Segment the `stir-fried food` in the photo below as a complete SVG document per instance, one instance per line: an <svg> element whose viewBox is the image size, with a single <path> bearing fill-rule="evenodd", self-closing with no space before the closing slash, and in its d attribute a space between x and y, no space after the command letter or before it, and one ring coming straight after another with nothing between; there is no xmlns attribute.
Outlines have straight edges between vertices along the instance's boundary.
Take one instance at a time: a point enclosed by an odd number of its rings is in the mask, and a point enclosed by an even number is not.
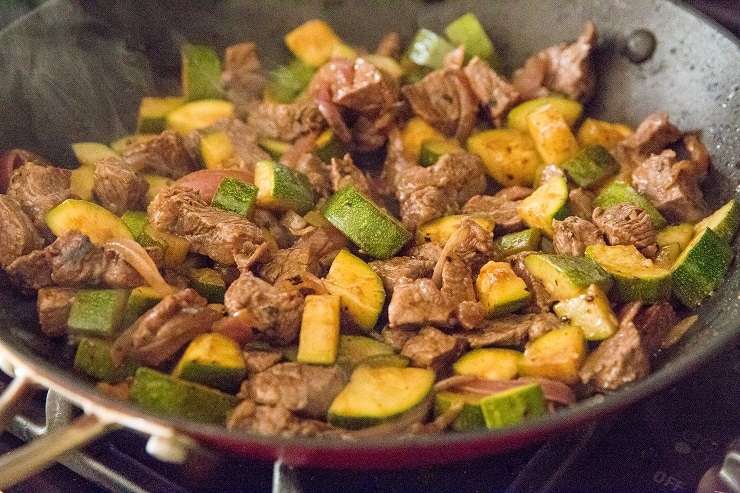
<svg viewBox="0 0 740 493"><path fill-rule="evenodd" d="M649 375L659 353L674 342L696 319L692 312L720 285L734 255L730 245L740 223L740 207L734 199L712 212L699 186L709 167L709 154L699 139L678 129L666 114L649 114L637 127L585 117L588 100L598 89L592 58L599 42L596 27L590 21L574 42L544 48L511 74L501 74L495 48L476 17L467 13L438 33L423 28L404 46L398 33L387 34L375 51L346 44L326 23L315 19L297 27L283 39L294 56L286 65L264 68L256 45L247 41L219 53L203 45L182 46L182 94L142 99L136 132L111 143L73 142L81 166L69 171L26 149L5 152L0 169L0 266L18 290L37 299L40 331L76 344L75 370L95 378L102 390L128 399L151 411L263 434L359 438L490 429L513 425L554 412L592 394L616 391Z"/></svg>

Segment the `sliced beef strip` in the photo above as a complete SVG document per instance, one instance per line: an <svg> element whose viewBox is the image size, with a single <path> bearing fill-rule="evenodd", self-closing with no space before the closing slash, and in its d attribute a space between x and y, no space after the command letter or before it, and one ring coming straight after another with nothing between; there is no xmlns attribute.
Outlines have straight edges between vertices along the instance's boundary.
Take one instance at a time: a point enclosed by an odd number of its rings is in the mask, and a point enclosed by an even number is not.
<svg viewBox="0 0 740 493"><path fill-rule="evenodd" d="M4 269L17 258L27 254L34 250L44 248L44 239L34 225L32 220L24 211L20 203L14 198L8 195L0 194L0 242L3 246L0 250L0 266Z"/></svg>
<svg viewBox="0 0 740 493"><path fill-rule="evenodd" d="M591 387L600 392L617 390L627 384L642 379L650 373L650 363L648 354L642 344L640 334L633 322L634 317L640 308L640 304L633 304L627 310L625 316L621 319L618 331L611 337L601 342L596 349L589 354L579 372L582 383Z"/></svg>
<svg viewBox="0 0 740 493"><path fill-rule="evenodd" d="M643 161L632 173L632 183L636 190L650 200L669 222L676 223L684 222L695 223L710 214L711 210L704 200L703 194L699 186L700 175L696 175L695 165L689 160L676 161L676 153L672 150L668 149Z"/></svg>
<svg viewBox="0 0 740 493"><path fill-rule="evenodd" d="M228 100L235 105L236 113L241 116L247 115L252 107L262 99L264 88L267 82L266 78L261 70L261 63L257 51L255 43L245 42L229 46L225 50L223 60L223 68L221 74L221 86Z"/></svg>
<svg viewBox="0 0 740 493"><path fill-rule="evenodd" d="M461 69L446 68L432 72L416 83L403 86L402 92L412 109L414 113L426 121L433 127L449 137L454 137L461 141L465 141L472 132L476 122L478 111L479 101L470 85L468 78Z"/></svg>
<svg viewBox="0 0 740 493"><path fill-rule="evenodd" d="M446 334L438 329L429 326L420 328L417 334L408 339L399 353L410 358L412 366L430 369L436 373L438 379L448 377L451 373L451 365L469 348L466 340L460 336Z"/></svg>
<svg viewBox="0 0 740 493"><path fill-rule="evenodd" d="M139 171L147 169L166 177L176 179L199 169L200 165L182 136L173 130L166 130L152 138L143 140L133 143L125 148L122 154L125 165L133 170Z"/></svg>
<svg viewBox="0 0 740 493"><path fill-rule="evenodd" d="M562 325L554 314L547 312L541 313L519 314L511 314L503 317L486 320L482 327L478 329L462 333L462 337L466 339L471 347L475 348L484 347L508 347L522 349L528 340L532 340Z"/></svg>
<svg viewBox="0 0 740 493"><path fill-rule="evenodd" d="M588 101L593 94L596 84L596 73L592 58L593 53L597 46L598 36L596 29L592 22L588 21L584 26L584 31L575 42L569 45L561 44L549 47L539 52L525 62L524 66L513 73L512 84L520 92L523 99L528 100L554 93L564 95L569 98L583 102Z"/></svg>
<svg viewBox="0 0 740 493"><path fill-rule="evenodd" d="M622 203L610 207L605 210L598 206L593 212L593 221L605 235L609 245L634 245L646 258L654 258L658 251L656 234L651 217L642 209L632 203Z"/></svg>
<svg viewBox="0 0 740 493"><path fill-rule="evenodd" d="M471 59L463 70L473 91L482 105L487 108L494 127L500 128L504 126L506 113L518 103L520 95L516 88L493 70L488 63L476 56Z"/></svg>
<svg viewBox="0 0 740 493"><path fill-rule="evenodd" d="M464 152L443 155L434 166L426 167L416 166L402 169L397 181L396 195L400 204L402 222L408 228L412 230L429 221L460 210L461 206L472 197L483 192L487 183L482 160L476 154Z"/></svg>
<svg viewBox="0 0 740 493"><path fill-rule="evenodd" d="M285 249L281 249L274 253L269 262L261 266L259 270L259 276L272 284L282 280L288 280L294 278L299 278L301 274L308 272L318 277L323 274L323 267L315 253L309 248L305 246L295 246Z"/></svg>
<svg viewBox="0 0 740 493"><path fill-rule="evenodd" d="M531 294L530 298L526 306L520 310L523 313L534 313L549 312L552 306L555 301L539 279L532 275L525 266L523 261L526 256L535 252L522 252L517 254L509 256L507 259L515 273L524 280L528 290Z"/></svg>
<svg viewBox="0 0 740 493"><path fill-rule="evenodd" d="M318 106L314 101L300 100L293 103L283 103L261 102L250 112L247 122L262 136L287 142L292 142L302 135L315 131L320 131L326 127L327 123Z"/></svg>
<svg viewBox="0 0 740 493"><path fill-rule="evenodd" d="M336 396L347 383L348 377L340 367L335 365L327 366L316 365L294 362L287 362L274 365L254 376L249 382L249 397L258 404L281 405L300 416L321 419L325 417L329 407Z"/></svg>
<svg viewBox="0 0 740 493"><path fill-rule="evenodd" d="M495 225L495 235L501 235L525 229L526 225L523 220L519 215L517 210L520 202L532 193L532 188L515 186L502 189L494 195L477 195L470 198L462 207L462 213L487 217L494 221Z"/></svg>
<svg viewBox="0 0 740 493"><path fill-rule="evenodd" d="M157 228L186 238L190 243L190 250L210 257L217 262L228 265L235 265L237 256L251 256L265 241L263 232L257 225L240 215L209 206L194 190L177 186L172 186L160 192L148 206L148 213L151 224Z"/></svg>
<svg viewBox="0 0 740 493"><path fill-rule="evenodd" d="M93 193L99 204L119 216L129 210L145 210L147 203L146 199L150 184L143 177L123 164L122 160L114 158L106 158L96 163L93 178Z"/></svg>
<svg viewBox="0 0 740 493"><path fill-rule="evenodd" d="M47 241L52 241L54 237L45 221L45 217L48 212L65 200L73 197L70 187L71 183L71 170L37 164L33 162L27 162L15 170L11 176L7 194L17 200L25 212L32 220L36 228Z"/></svg>
<svg viewBox="0 0 740 493"><path fill-rule="evenodd" d="M562 221L556 220L553 221L553 229L552 244L553 252L557 254L564 253L579 256L583 256L587 246L598 244L605 244L603 232L595 225L590 221L574 216L570 216Z"/></svg>
<svg viewBox="0 0 740 493"><path fill-rule="evenodd" d="M409 283L422 278L431 278L434 268L436 262L428 259L405 256L398 256L385 260L373 260L368 264L381 279L387 294L392 295L394 288L399 285Z"/></svg>
<svg viewBox="0 0 740 493"><path fill-rule="evenodd" d="M40 327L43 333L49 337L56 337L66 335L68 327L67 322L71 307L75 297L76 290L67 288L53 287L46 287L38 290L37 301L37 307Z"/></svg>
<svg viewBox="0 0 740 493"><path fill-rule="evenodd" d="M641 310L634 318L634 324L640 336L641 343L649 355L656 355L661 349L662 344L665 338L670 331L680 320L674 309L670 303L666 301L661 301Z"/></svg>

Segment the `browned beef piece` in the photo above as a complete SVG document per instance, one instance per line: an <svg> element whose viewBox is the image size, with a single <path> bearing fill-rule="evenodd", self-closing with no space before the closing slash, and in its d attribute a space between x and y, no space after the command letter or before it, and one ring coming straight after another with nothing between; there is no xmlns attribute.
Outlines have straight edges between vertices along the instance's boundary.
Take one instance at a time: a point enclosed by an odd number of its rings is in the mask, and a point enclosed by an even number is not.
<svg viewBox="0 0 740 493"><path fill-rule="evenodd" d="M379 55L385 56L396 59L400 57L402 48L401 37L398 32L390 32L385 34L378 44L375 53Z"/></svg>
<svg viewBox="0 0 740 493"><path fill-rule="evenodd" d="M40 326L43 333L50 337L56 337L65 335L68 329L67 322L71 306L75 297L76 290L67 288L51 287L47 287L39 289L37 299L37 307Z"/></svg>
<svg viewBox="0 0 740 493"><path fill-rule="evenodd" d="M242 353L246 366L248 376L250 376L266 370L270 367L278 363L282 359L283 355L280 351L260 350L245 350Z"/></svg>
<svg viewBox="0 0 740 493"><path fill-rule="evenodd" d="M370 178L360 169L355 165L350 155L346 154L343 158L331 158L330 173L333 190L338 190L346 185L352 185L359 191L377 202L382 203L382 201L371 184Z"/></svg>
<svg viewBox="0 0 740 493"><path fill-rule="evenodd" d="M143 210L147 207L146 196L149 189L149 183L141 176L131 169L123 165L122 160L111 158L100 160L96 165L93 177L93 192L98 202L104 207L119 216L130 210Z"/></svg>
<svg viewBox="0 0 740 493"><path fill-rule="evenodd" d="M48 242L53 240L53 235L46 224L45 217L50 210L69 198L74 197L70 191L71 175L71 170L37 164L33 162L28 162L15 170L11 176L7 194L16 199L26 213L32 220L36 228Z"/></svg>
<svg viewBox="0 0 740 493"><path fill-rule="evenodd" d="M676 153L672 150L668 149L643 161L632 173L632 183L636 190L648 198L670 223L684 222L695 223L708 215L712 211L704 200L703 194L699 186L699 180L702 175L697 175L694 164L689 160L676 161Z"/></svg>
<svg viewBox="0 0 740 493"><path fill-rule="evenodd" d="M323 267L318 258L312 250L305 246L295 246L285 249L281 249L275 252L269 262L261 266L259 273L260 277L272 284L282 280L288 280L294 278L299 278L302 273L308 272L318 277L323 274Z"/></svg>
<svg viewBox="0 0 740 493"><path fill-rule="evenodd" d="M391 328L400 327L420 327L426 325L432 325L438 327L449 328L454 327L457 321L455 316L457 308L457 304L450 296L443 293L437 285L430 279L423 278L416 281L395 286L388 308L389 324Z"/></svg>
<svg viewBox="0 0 740 493"><path fill-rule="evenodd" d="M387 154L383 164L383 168L381 174L381 179L387 188L395 191L401 178L407 170L415 168L417 165L416 161L405 152L403 142L400 131L396 128L391 131L388 138Z"/></svg>
<svg viewBox="0 0 740 493"><path fill-rule="evenodd" d="M415 84L406 85L402 88L402 92L415 114L422 118L435 128L449 137L454 137L463 142L473 131L477 116L479 102L469 83L468 78L462 70L446 68L434 71Z"/></svg>
<svg viewBox="0 0 740 493"><path fill-rule="evenodd" d="M651 217L643 210L634 204L622 203L610 207L605 210L598 206L593 212L593 221L604 234L609 245L634 245L645 257L654 258L658 251L656 234Z"/></svg>
<svg viewBox="0 0 740 493"><path fill-rule="evenodd" d="M348 84L336 84L332 91L332 101L339 105L367 115L378 114L388 111L394 112L400 95L398 82L378 69L379 68L360 57L354 61L352 78Z"/></svg>
<svg viewBox="0 0 740 493"><path fill-rule="evenodd" d="M412 337L418 333L418 328L398 327L385 326L381 331L381 336L384 342L390 345L395 351L400 352L407 341Z"/></svg>
<svg viewBox="0 0 740 493"><path fill-rule="evenodd" d="M473 348L490 346L501 347L523 348L526 342L531 339L531 333L538 337L549 331L562 325L554 314L547 312L542 313L518 314L512 314L501 317L486 320L481 328L463 333L462 335Z"/></svg>
<svg viewBox="0 0 740 493"><path fill-rule="evenodd" d="M596 194L589 190L578 187L576 188L572 188L569 192L569 203L571 211L575 216L585 219L590 219L592 216Z"/></svg>
<svg viewBox="0 0 740 493"><path fill-rule="evenodd" d="M262 435L299 436L316 436L333 429L325 422L320 420L304 419L298 417L285 407L281 405L277 406L257 404L250 400L242 400L227 418L226 427L231 430L249 430Z"/></svg>
<svg viewBox="0 0 740 493"><path fill-rule="evenodd" d="M315 154L309 153L304 153L297 161L293 168L307 176L318 198L327 198L332 194L333 190L330 168L318 158Z"/></svg>
<svg viewBox="0 0 740 493"><path fill-rule="evenodd" d="M601 342L596 349L589 354L579 372L582 382L601 392L616 390L629 383L639 380L649 374L650 370L649 357L642 344L640 334L632 320L639 309L639 304L633 304L622 319L618 331L611 337Z"/></svg>
<svg viewBox="0 0 740 493"><path fill-rule="evenodd" d="M426 242L416 245L411 245L403 251L405 255L424 260L428 260L437 263L440 257L444 246L436 242Z"/></svg>
<svg viewBox="0 0 740 493"><path fill-rule="evenodd" d="M225 50L223 60L223 68L221 74L221 85L228 100L234 103L237 114L243 116L248 114L250 108L262 99L264 88L267 80L261 70L261 65L255 43L246 42L228 46Z"/></svg>
<svg viewBox="0 0 740 493"><path fill-rule="evenodd" d="M482 105L487 108L492 122L495 127L502 127L505 123L505 115L519 100L519 94L515 87L494 71L489 64L476 56L465 66L464 70L473 91Z"/></svg>
<svg viewBox="0 0 740 493"><path fill-rule="evenodd" d="M114 362L119 365L128 354L148 365L156 367L162 364L198 335L211 331L213 324L223 316L208 306L208 301L190 287L166 296L156 305L139 318L132 326L128 328L115 340L112 351Z"/></svg>
<svg viewBox="0 0 740 493"><path fill-rule="evenodd" d="M235 282L231 284L224 295L224 304L231 317L236 317L243 331L256 332L263 340L279 345L290 344L296 340L300 327L304 303L304 299L299 289L288 289L283 285L275 286L257 277L246 269Z"/></svg>
<svg viewBox="0 0 740 493"><path fill-rule="evenodd" d="M431 369L440 379L450 375L452 364L468 349L468 343L461 337L447 334L433 327L422 327L417 334L408 339L401 350L401 354L410 358L412 366Z"/></svg>
<svg viewBox="0 0 740 493"><path fill-rule="evenodd" d="M387 293L391 295L396 286L412 282L418 279L431 277L434 269L435 261L427 259L405 256L398 256L385 260L375 260L368 263L374 272L380 277Z"/></svg>
<svg viewBox="0 0 740 493"><path fill-rule="evenodd" d="M2 247L0 251L0 266L4 269L14 260L35 250L43 248L44 244L44 239L38 232L31 219L23 210L20 203L13 197L2 194L0 198L0 243Z"/></svg>
<svg viewBox="0 0 740 493"><path fill-rule="evenodd" d="M198 162L189 149L184 138L174 130L166 130L152 138L139 141L128 146L124 150L122 156L126 166L138 171L146 169L153 170L156 174L176 179L200 168Z"/></svg>
<svg viewBox="0 0 740 493"><path fill-rule="evenodd" d="M478 273L483 264L493 259L496 251L493 242L493 235L473 220L469 218L463 218L459 226L451 235L445 244L440 254L433 274L432 279L446 291L451 292L464 282L463 277L470 278ZM453 268L457 265L456 259L460 260L467 273L457 268L458 274L449 274L444 271ZM474 300L476 296L456 296L461 300Z"/></svg>
<svg viewBox="0 0 740 493"><path fill-rule="evenodd" d="M554 220L553 225L552 247L554 253L564 253L579 256L583 255L587 246L597 244L604 244L604 239L602 231L590 221L574 216L570 216L562 221Z"/></svg>
<svg viewBox="0 0 740 493"><path fill-rule="evenodd" d="M561 44L547 48L539 52L525 62L524 66L514 72L512 82L521 95L523 99L527 100L554 93L562 94L571 99L586 102L593 94L596 84L596 73L592 58L593 53L597 45L598 35L594 25L589 20L584 27L584 31L575 42L569 45Z"/></svg>
<svg viewBox="0 0 740 493"><path fill-rule="evenodd" d="M483 192L486 186L486 177L481 158L473 153L462 152L443 155L434 166L426 167L417 166L405 168L398 177L397 182L396 195L400 204L400 213L403 224L412 230L427 222L451 213L459 212L462 205L472 197Z"/></svg>
<svg viewBox="0 0 740 493"><path fill-rule="evenodd" d="M319 131L326 127L326 121L321 113L317 104L312 101L298 101L294 103L282 103L262 102L251 111L247 122L256 129L259 134L265 137L291 142L302 135L314 131Z"/></svg>
<svg viewBox="0 0 740 493"><path fill-rule="evenodd" d="M237 118L227 118L218 121L202 130L196 131L191 134L191 138L197 138L200 143L200 136L207 133L211 130L220 130L226 132L230 142L234 149L234 155L227 159L223 166L225 168L232 168L241 169L253 174L255 165L259 160L271 159L271 155L259 146L258 141L259 137L254 128L248 125L243 121Z"/></svg>
<svg viewBox="0 0 740 493"><path fill-rule="evenodd" d="M47 257L45 250L34 250L34 251L16 258L5 269L13 282L24 294L32 294L37 290L43 287L48 287L54 284L51 276L52 272L50 263Z"/></svg>
<svg viewBox="0 0 740 493"><path fill-rule="evenodd" d="M633 134L624 139L609 151L620 165L620 175L628 179L635 168L644 160L652 154L658 154L670 145L678 141L682 137L682 132L670 122L668 113L656 113L648 116L640 123Z"/></svg>
<svg viewBox="0 0 740 493"><path fill-rule="evenodd" d="M148 206L148 213L151 224L160 229L184 237L190 241L190 250L210 257L217 262L228 265L234 265L236 256L251 256L265 240L262 230L255 224L240 215L209 206L195 191L187 188L173 186L160 192Z"/></svg>
<svg viewBox="0 0 740 493"><path fill-rule="evenodd" d="M11 176L14 170L29 162L42 166L53 167L53 164L43 157L25 149L16 148L6 151L0 153L0 194L6 194L9 186Z"/></svg>
<svg viewBox="0 0 740 493"><path fill-rule="evenodd" d="M477 195L470 198L463 206L462 212L466 214L481 215L488 217L494 221L495 225L495 234L500 235L521 230L526 226L523 220L519 215L517 211L518 206L521 201L532 193L532 189L525 187L514 186L502 189L493 196L487 195Z"/></svg>
<svg viewBox="0 0 740 493"><path fill-rule="evenodd" d="M666 301L661 301L640 311L634 318L634 324L639 333L641 342L646 351L650 355L655 355L661 350L661 346L665 338L669 332L680 320L678 316L670 303Z"/></svg>
<svg viewBox="0 0 740 493"><path fill-rule="evenodd" d="M555 301L539 279L536 278L528 271L523 262L524 258L534 252L523 252L510 256L507 259L515 273L524 280L528 290L531 294L530 298L527 304L521 311L524 313L533 313L548 312Z"/></svg>
<svg viewBox="0 0 740 493"><path fill-rule="evenodd" d="M325 418L328 409L332 401L347 383L348 377L340 367L335 365L328 366L312 365L294 362L287 362L274 365L254 376L249 382L249 394L251 399L258 404L281 405L300 416L312 418Z"/></svg>

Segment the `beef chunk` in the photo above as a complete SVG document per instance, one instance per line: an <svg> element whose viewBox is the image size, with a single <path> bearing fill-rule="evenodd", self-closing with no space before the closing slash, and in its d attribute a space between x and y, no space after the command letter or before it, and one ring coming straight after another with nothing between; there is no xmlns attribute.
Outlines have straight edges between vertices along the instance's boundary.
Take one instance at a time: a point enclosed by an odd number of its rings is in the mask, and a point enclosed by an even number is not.
<svg viewBox="0 0 740 493"><path fill-rule="evenodd" d="M605 233L608 245L634 245L645 257L654 258L658 251L656 234L651 217L640 208L633 204L627 203L613 205L605 210L599 207L593 211L593 222Z"/></svg>
<svg viewBox="0 0 740 493"><path fill-rule="evenodd" d="M310 419L303 419L296 416L283 405L266 405L258 404L250 400L244 400L228 415L226 425L229 430L250 430L261 435L304 436L317 436L332 429L332 427L323 421Z"/></svg>
<svg viewBox="0 0 740 493"><path fill-rule="evenodd" d="M620 326L617 332L611 337L601 342L597 348L588 355L579 373L582 382L602 392L616 390L627 384L645 377L650 371L650 364L648 355L641 342L640 334L632 320L639 309L639 304L633 304L620 322Z"/></svg>
<svg viewBox="0 0 740 493"><path fill-rule="evenodd" d="M639 334L642 345L650 356L658 353L665 338L669 332L680 320L670 303L666 301L661 301L640 311L634 318L634 324Z"/></svg>
<svg viewBox="0 0 740 493"><path fill-rule="evenodd" d="M382 203L381 197L376 193L376 189L372 184L369 176L367 175L355 165L350 155L346 154L343 158L332 158L330 166L330 175L334 192L344 186L350 184L354 186L360 192L371 198L377 203Z"/></svg>
<svg viewBox="0 0 740 493"><path fill-rule="evenodd" d="M452 365L468 348L467 342L461 337L447 334L433 327L422 327L417 334L408 339L401 350L401 354L410 358L412 366L427 368L435 372L438 378L443 378L450 375Z"/></svg>
<svg viewBox="0 0 740 493"><path fill-rule="evenodd" d="M418 333L418 328L406 327L397 327L385 326L381 331L381 336L384 342L390 345L395 351L400 352L407 341Z"/></svg>
<svg viewBox="0 0 740 493"><path fill-rule="evenodd" d="M298 159L293 167L298 171L306 175L314 190L318 198L328 198L333 192L333 188L330 168L315 155L311 153L304 153Z"/></svg>
<svg viewBox="0 0 740 493"><path fill-rule="evenodd" d="M217 262L228 265L234 265L236 256L251 256L265 240L261 229L255 224L240 215L209 206L194 190L174 186L160 192L149 205L148 212L151 224L160 229L187 238L190 242L190 250L210 257Z"/></svg>
<svg viewBox="0 0 740 493"><path fill-rule="evenodd" d="M554 253L564 253L579 256L583 255L587 246L597 244L604 244L603 233L599 228L589 221L575 216L571 216L561 221L553 220L553 231L552 244Z"/></svg>
<svg viewBox="0 0 740 493"><path fill-rule="evenodd" d="M315 131L319 131L326 127L326 121L322 115L317 104L312 101L298 101L294 103L282 103L262 102L249 113L248 123L257 130L259 135L288 142L292 142L300 136Z"/></svg>
<svg viewBox="0 0 740 493"><path fill-rule="evenodd" d="M312 365L294 362L287 362L274 365L256 375L248 383L250 398L259 404L276 405L281 405L289 410L305 417L321 419L325 417L331 402L347 383L348 377L340 367L335 365L329 366Z"/></svg>
<svg viewBox="0 0 740 493"><path fill-rule="evenodd" d="M461 206L473 196L482 193L486 185L486 177L480 157L472 153L462 152L443 155L434 166L426 167L416 166L404 169L398 177L396 194L400 204L402 222L408 228L412 230L425 223L448 214L458 212Z"/></svg>
<svg viewBox="0 0 740 493"><path fill-rule="evenodd" d="M554 314L548 313L513 314L498 318L486 320L481 328L461 334L473 348L490 346L501 347L523 348L527 341L540 336L562 325ZM534 334L534 338L530 336Z"/></svg>
<svg viewBox="0 0 740 493"><path fill-rule="evenodd" d="M469 83L468 78L462 70L450 68L433 71L415 84L406 85L402 89L403 94L409 103L414 113L425 120L432 126L449 137L454 137L461 141L465 140L473 131L477 116L479 102Z"/></svg>
<svg viewBox="0 0 740 493"><path fill-rule="evenodd" d="M390 32L385 34L378 44L376 50L376 54L396 59L400 57L402 48L401 37L398 32Z"/></svg>
<svg viewBox="0 0 740 493"><path fill-rule="evenodd" d="M37 230L49 241L53 241L53 235L46 224L45 217L49 211L67 199L74 197L70 191L71 175L70 170L49 166L40 165L33 162L27 162L12 173L7 194L16 200L31 219Z"/></svg>
<svg viewBox="0 0 740 493"><path fill-rule="evenodd" d="M488 195L477 195L470 198L463 206L462 212L466 214L479 215L486 216L493 220L496 226L494 231L496 235L499 235L517 231L525 228L525 224L523 220L519 215L517 211L518 206L521 201L532 193L532 189L525 187L514 186L505 188L501 190L492 196Z"/></svg>
<svg viewBox="0 0 740 493"><path fill-rule="evenodd" d="M578 187L576 188L572 188L569 192L569 203L571 211L575 216L585 219L590 219L592 216L596 194L589 190Z"/></svg>
<svg viewBox="0 0 740 493"><path fill-rule="evenodd" d="M621 176L628 178L636 167L643 161L652 154L658 154L670 145L678 141L682 135L681 131L669 121L669 115L665 113L656 113L648 116L639 124L634 133L622 140L610 151L619 164Z"/></svg>
<svg viewBox="0 0 740 493"><path fill-rule="evenodd" d="M422 278L431 278L434 269L435 261L419 258L404 256L399 256L386 260L375 260L368 263L374 272L380 277L387 293L392 294L395 287L399 285L409 283Z"/></svg>
<svg viewBox="0 0 740 493"><path fill-rule="evenodd" d="M528 313L533 313L548 312L555 301L539 279L535 277L528 271L523 262L524 257L534 252L521 252L507 258L515 273L524 280L528 290L531 294L530 298L527 304L521 311Z"/></svg>
<svg viewBox="0 0 740 493"><path fill-rule="evenodd" d="M32 162L38 165L49 167L53 167L53 164L43 157L25 149L16 148L6 151L0 153L0 194L6 194L9 186L11 176L14 170L22 166L27 163Z"/></svg>
<svg viewBox="0 0 740 493"><path fill-rule="evenodd" d="M430 279L420 279L413 282L395 286L388 308L389 326L394 327L420 327L426 325L449 328L454 326L456 322L455 315L457 304L442 292L438 286Z"/></svg>
<svg viewBox="0 0 740 493"><path fill-rule="evenodd" d="M487 108L492 122L495 127L502 127L505 123L504 119L506 114L519 100L519 93L513 86L491 68L489 64L476 56L467 65L464 70L473 91L482 105Z"/></svg>
<svg viewBox="0 0 740 493"><path fill-rule="evenodd" d="M463 218L459 226L452 234L445 244L439 256L432 278L438 285L451 292L455 287L465 282L462 277L470 278L473 274L477 274L483 264L493 259L495 250L493 242L493 236L476 222L469 218ZM451 275L444 272L446 269L455 268L455 259L459 259L467 271ZM474 296L459 297L460 300L475 299Z"/></svg>
<svg viewBox="0 0 740 493"><path fill-rule="evenodd" d="M0 242L3 246L0 250L0 267L5 268L18 257L25 255L44 246L44 239L38 232L31 219L23 210L20 203L14 198L8 195L0 195Z"/></svg>
<svg viewBox="0 0 740 493"><path fill-rule="evenodd" d="M136 171L147 169L153 170L156 174L175 179L179 178L200 168L196 159L191 153L184 138L174 130L166 130L152 138L139 141L128 146L124 150L122 156L126 166Z"/></svg>
<svg viewBox="0 0 740 493"><path fill-rule="evenodd" d="M276 364L282 359L283 355L281 351L262 350L258 350L246 350L242 352L243 357L247 368L247 374L250 376L264 371Z"/></svg>
<svg viewBox="0 0 740 493"><path fill-rule="evenodd" d="M15 285L25 294L32 294L37 290L43 287L48 287L53 285L51 266L46 254L46 250L35 250L27 254L20 256L14 260L6 267L6 271Z"/></svg>
<svg viewBox="0 0 740 493"><path fill-rule="evenodd" d="M528 100L553 93L562 94L569 98L583 102L588 101L593 94L596 84L596 72L593 64L592 55L597 45L598 35L593 23L589 21L584 25L584 31L578 39L570 45L561 44L544 49L527 60L522 68L515 71L512 81L515 88L520 92L523 99Z"/></svg>
<svg viewBox="0 0 740 493"><path fill-rule="evenodd" d="M50 337L64 336L67 332L67 321L71 306L74 300L76 290L72 289L55 287L47 287L39 289L37 299L37 306L40 326L43 333Z"/></svg>
<svg viewBox="0 0 740 493"><path fill-rule="evenodd" d="M281 249L274 253L270 261L262 266L259 272L260 276L271 284L274 284L279 281L287 280L298 277L303 273L308 272L318 277L322 275L322 266L317 256L313 253L311 249L305 246L294 246L286 249Z"/></svg>
<svg viewBox="0 0 740 493"><path fill-rule="evenodd" d="M417 167L416 161L408 155L404 148L403 140L399 129L393 129L389 134L387 150L387 154L383 164L383 168L381 174L381 180L389 190L394 190L397 188L402 176L408 171Z"/></svg>
<svg viewBox="0 0 740 493"><path fill-rule="evenodd" d="M146 198L149 187L149 183L134 171L123 165L122 161L114 159L103 159L96 164L93 179L93 192L98 202L104 207L119 216L130 210L142 210L146 208Z"/></svg>
<svg viewBox="0 0 740 493"><path fill-rule="evenodd" d="M221 85L228 100L234 103L237 114L244 116L248 114L250 108L262 99L264 88L267 80L261 70L261 65L255 44L250 41L229 46L225 50L223 60L223 68L221 74Z"/></svg>
<svg viewBox="0 0 740 493"><path fill-rule="evenodd" d="M676 223L684 222L695 223L708 215L711 211L709 207L704 200L703 195L698 183L700 178L690 160L676 161L676 153L669 149L648 158L637 167L632 174L632 182L637 191L646 196L666 218L669 222Z"/></svg>

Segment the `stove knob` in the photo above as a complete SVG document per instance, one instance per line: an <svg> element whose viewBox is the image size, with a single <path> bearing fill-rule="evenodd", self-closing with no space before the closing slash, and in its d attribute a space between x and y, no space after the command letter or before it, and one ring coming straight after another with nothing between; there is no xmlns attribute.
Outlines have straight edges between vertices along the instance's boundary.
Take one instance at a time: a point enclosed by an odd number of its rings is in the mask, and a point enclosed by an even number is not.
<svg viewBox="0 0 740 493"><path fill-rule="evenodd" d="M697 493L740 493L740 438L736 438L728 447L727 452L721 465L717 465L709 469L701 479L697 487Z"/></svg>

